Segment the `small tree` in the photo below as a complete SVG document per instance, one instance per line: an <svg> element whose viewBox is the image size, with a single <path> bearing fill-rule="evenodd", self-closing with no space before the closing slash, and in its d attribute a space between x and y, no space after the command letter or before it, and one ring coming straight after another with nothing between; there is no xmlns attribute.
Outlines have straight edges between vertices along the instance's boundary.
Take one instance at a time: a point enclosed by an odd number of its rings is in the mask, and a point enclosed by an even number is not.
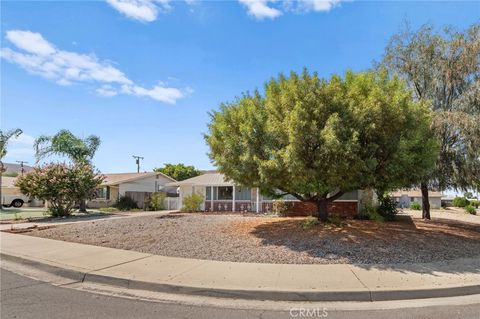
<svg viewBox="0 0 480 319"><path fill-rule="evenodd" d="M390 189L401 188L416 182L433 166L437 152L436 142L429 133L430 113L427 105L413 102L409 91L397 77L389 78L385 72L347 73L343 78L335 75L327 81L305 71L300 75L292 72L288 79L282 75L266 84L264 97L257 92L253 95L245 95L232 103L221 105L220 110L213 112L206 140L210 147L210 156L222 173L239 184L251 187L259 187L264 194L288 193L300 200L314 202L317 207L317 217L323 221L328 219L327 205L349 191L372 187L384 192Z"/></svg>
<svg viewBox="0 0 480 319"><path fill-rule="evenodd" d="M181 163L177 164L172 164L166 163L163 167L159 168L155 168L154 171L163 173L164 174L171 177L176 180L180 181L191 178L197 176L201 174L201 171L200 171L193 166L187 166Z"/></svg>
<svg viewBox="0 0 480 319"><path fill-rule="evenodd" d="M96 189L102 182L104 177L100 175L89 164L82 163L74 165L56 164L49 164L41 167L37 167L32 171L22 176L17 180L16 185L25 195L48 201L50 205L49 210L53 216L66 216L70 215L74 207L75 203L82 199L89 199L93 198Z"/></svg>

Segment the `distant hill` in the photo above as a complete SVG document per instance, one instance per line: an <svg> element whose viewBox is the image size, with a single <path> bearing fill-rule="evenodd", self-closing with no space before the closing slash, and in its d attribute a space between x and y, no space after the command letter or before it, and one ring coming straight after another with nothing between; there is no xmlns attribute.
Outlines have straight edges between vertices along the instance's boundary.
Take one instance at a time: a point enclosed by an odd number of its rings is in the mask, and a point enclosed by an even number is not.
<svg viewBox="0 0 480 319"><path fill-rule="evenodd" d="M21 172L21 168L20 164L16 163L4 163L6 170L4 174L9 175L17 173L19 176ZM24 165L24 172L26 173L34 169L33 168L33 167L26 165Z"/></svg>

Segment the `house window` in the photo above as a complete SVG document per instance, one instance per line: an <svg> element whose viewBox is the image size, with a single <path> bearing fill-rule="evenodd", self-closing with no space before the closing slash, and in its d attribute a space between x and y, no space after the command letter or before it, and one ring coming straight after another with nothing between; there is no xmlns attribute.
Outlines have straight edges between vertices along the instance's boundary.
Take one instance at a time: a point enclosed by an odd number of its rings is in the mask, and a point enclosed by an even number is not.
<svg viewBox="0 0 480 319"><path fill-rule="evenodd" d="M108 186L104 186L106 187L101 187L96 189L95 195L94 198L97 199L110 199L110 187Z"/></svg>
<svg viewBox="0 0 480 319"><path fill-rule="evenodd" d="M236 200L251 200L251 190L250 188L242 187L236 187L236 194L235 196Z"/></svg>
<svg viewBox="0 0 480 319"><path fill-rule="evenodd" d="M411 202L414 202L414 198L412 197L410 198Z"/></svg>
<svg viewBox="0 0 480 319"><path fill-rule="evenodd" d="M233 191L233 187L229 186L225 187L218 187L218 200L232 200L233 198L233 194L232 196Z"/></svg>

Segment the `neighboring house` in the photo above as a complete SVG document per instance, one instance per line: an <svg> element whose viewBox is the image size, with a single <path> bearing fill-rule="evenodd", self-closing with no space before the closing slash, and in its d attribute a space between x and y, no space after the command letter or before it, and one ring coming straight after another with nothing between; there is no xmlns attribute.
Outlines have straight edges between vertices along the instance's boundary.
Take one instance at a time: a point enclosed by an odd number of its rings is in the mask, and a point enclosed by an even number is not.
<svg viewBox="0 0 480 319"><path fill-rule="evenodd" d="M422 197L420 189L410 189L408 190L400 190L391 193L391 195L397 203L397 207L402 208L408 208L412 202L416 202L422 205ZM432 208L440 208L442 203L442 196L443 196L441 192L433 191L429 191L429 201Z"/></svg>
<svg viewBox="0 0 480 319"><path fill-rule="evenodd" d="M137 193L146 194L161 191L172 191L165 187L165 184L176 181L174 179L160 172L145 172L143 173L129 173L103 174L106 178L97 190L95 198L87 202L87 206L90 208L106 207L115 204L120 197L127 195L133 195Z"/></svg>
<svg viewBox="0 0 480 319"><path fill-rule="evenodd" d="M235 185L232 181L228 181L223 174L217 172L209 171L202 175L178 182L172 182L165 185L171 187L178 187L179 198L179 202L183 204L183 199L193 193L197 193L203 196L204 200L200 208L203 211L232 211L267 212L272 211L273 207L273 200L260 194L258 188L251 188ZM356 191L345 194L329 206L329 211L351 217L355 216L359 210L361 191ZM288 214L294 216L310 215L317 210L316 204L308 202L302 202L290 195L287 195L282 198L287 202L291 202L292 206Z"/></svg>

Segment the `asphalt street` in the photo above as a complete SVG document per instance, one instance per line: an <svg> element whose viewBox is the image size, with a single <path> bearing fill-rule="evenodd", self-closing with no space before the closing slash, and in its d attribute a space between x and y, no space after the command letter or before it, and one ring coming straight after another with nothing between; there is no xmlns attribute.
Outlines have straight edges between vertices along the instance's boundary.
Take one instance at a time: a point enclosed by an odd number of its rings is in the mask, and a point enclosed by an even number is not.
<svg viewBox="0 0 480 319"><path fill-rule="evenodd" d="M50 284L24 277L2 269L1 274L1 305L0 314L2 319L15 318L53 319L58 318L110 318L114 319L133 318L224 318L232 319L239 318L350 318L381 319L388 318L392 319L409 318L433 318L438 319L445 318L480 319L480 305L444 306L380 310L344 311L334 311L317 307L308 309L292 309L288 311L280 311L244 310L213 307L209 306L187 305L137 300L98 294L68 288L52 286Z"/></svg>

